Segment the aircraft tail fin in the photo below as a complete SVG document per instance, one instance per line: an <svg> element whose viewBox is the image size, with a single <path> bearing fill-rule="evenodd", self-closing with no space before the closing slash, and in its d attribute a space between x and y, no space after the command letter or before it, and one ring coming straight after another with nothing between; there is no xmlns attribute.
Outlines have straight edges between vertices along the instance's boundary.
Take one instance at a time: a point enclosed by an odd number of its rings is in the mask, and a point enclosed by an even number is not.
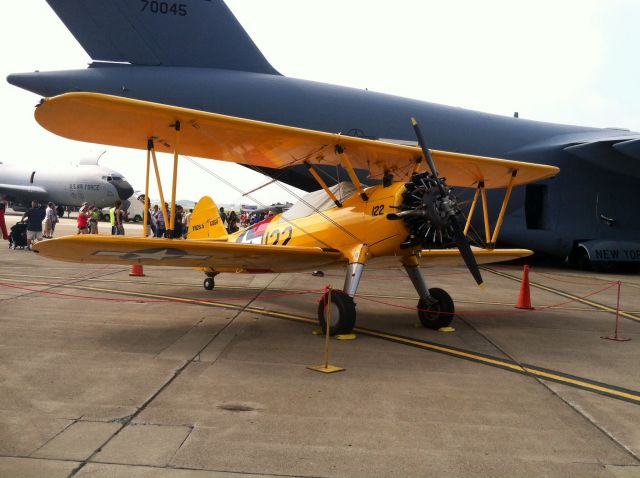
<svg viewBox="0 0 640 478"><path fill-rule="evenodd" d="M136 65L157 65L227 69L279 75L264 57L223 0L194 0L182 2L146 0L135 1L125 0L96 1L92 0L47 0L48 3L92 59L97 61L124 62Z"/></svg>
<svg viewBox="0 0 640 478"><path fill-rule="evenodd" d="M213 200L207 196L203 196L196 205L189 222L189 229L187 239L210 239L218 241L226 241L228 237L226 229L222 220L217 206Z"/></svg>

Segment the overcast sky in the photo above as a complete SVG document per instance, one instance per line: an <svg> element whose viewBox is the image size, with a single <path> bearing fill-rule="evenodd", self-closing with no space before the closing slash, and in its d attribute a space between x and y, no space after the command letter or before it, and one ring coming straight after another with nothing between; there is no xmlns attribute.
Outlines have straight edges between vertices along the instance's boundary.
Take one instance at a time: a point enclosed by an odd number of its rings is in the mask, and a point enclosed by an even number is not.
<svg viewBox="0 0 640 478"><path fill-rule="evenodd" d="M640 0L564 1L485 1L279 0L230 0L226 2L275 69L288 76L360 88L509 116L515 111L527 119L600 127L622 127L640 132L640 63L637 56L640 43ZM144 187L144 152L79 143L54 136L37 125L32 112L39 97L1 81L0 86L2 146L1 162L39 168L72 163L108 150L101 163L122 172L138 190ZM19 0L6 4L0 30L1 72L4 79L9 73L84 68L91 60L44 0ZM182 160L178 197L195 200L207 193L220 203L245 202L238 193L209 178L192 165ZM205 165L246 190L267 180L238 166L202 160ZM272 186L255 195L260 201L267 203L290 199L280 188ZM166 156L160 164L168 171L171 160ZM150 195L158 197L153 187Z"/></svg>

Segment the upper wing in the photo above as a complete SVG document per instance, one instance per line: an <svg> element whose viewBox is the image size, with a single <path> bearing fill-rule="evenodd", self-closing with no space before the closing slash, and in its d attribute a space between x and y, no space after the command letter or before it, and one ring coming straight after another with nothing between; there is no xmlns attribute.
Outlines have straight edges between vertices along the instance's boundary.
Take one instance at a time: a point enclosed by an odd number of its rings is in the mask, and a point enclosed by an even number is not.
<svg viewBox="0 0 640 478"><path fill-rule="evenodd" d="M74 262L112 264L137 264L182 267L198 267L209 268L224 272L293 272L314 269L344 261L343 255L339 251L310 247L281 246L188 240L184 241L165 239L153 239L125 237L119 236L75 235L37 243L33 249L44 256L54 259Z"/></svg>
<svg viewBox="0 0 640 478"><path fill-rule="evenodd" d="M312 163L333 165L340 162L335 150L337 144L344 148L354 168L369 170L371 178L380 179L386 171L393 173L397 181L409 180L415 162L421 157L421 151L415 147L267 123L137 100L94 93L69 93L44 100L36 109L35 118L42 126L58 135L82 141L146 150L148 138L154 138L156 151L172 152L176 133L173 125L180 120L181 127L179 152L183 154L269 168L282 168L308 161ZM514 170L519 170L514 185L522 184L551 177L559 171L557 167L433 150L432 154L439 172L450 186L471 187L483 180L486 188L507 187Z"/></svg>

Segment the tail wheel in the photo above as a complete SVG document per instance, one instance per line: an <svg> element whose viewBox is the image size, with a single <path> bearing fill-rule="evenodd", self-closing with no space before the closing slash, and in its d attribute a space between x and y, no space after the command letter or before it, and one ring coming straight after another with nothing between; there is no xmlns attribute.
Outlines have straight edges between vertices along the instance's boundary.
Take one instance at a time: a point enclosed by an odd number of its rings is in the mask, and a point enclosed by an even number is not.
<svg viewBox="0 0 640 478"><path fill-rule="evenodd" d="M450 295L442 289L438 288L432 288L428 290L432 299L420 298L418 305L418 313L420 321L423 327L436 330L450 325L453 319L455 310L453 301Z"/></svg>
<svg viewBox="0 0 640 478"><path fill-rule="evenodd" d="M213 290L215 286L215 283L213 277L208 277L204 279L203 286L205 290Z"/></svg>
<svg viewBox="0 0 640 478"><path fill-rule="evenodd" d="M356 316L355 303L353 298L341 291L331 290L331 303L330 326L329 331L330 335L343 334L347 334L351 332L355 325ZM327 318L329 316L328 295L328 291L320 301L318 309L318 319L323 332L326 334Z"/></svg>

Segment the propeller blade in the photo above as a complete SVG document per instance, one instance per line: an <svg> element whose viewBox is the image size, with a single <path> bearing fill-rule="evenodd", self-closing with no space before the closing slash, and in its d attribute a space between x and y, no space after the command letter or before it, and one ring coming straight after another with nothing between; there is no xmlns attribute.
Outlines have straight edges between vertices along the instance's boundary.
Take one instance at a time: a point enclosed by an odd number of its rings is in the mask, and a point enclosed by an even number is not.
<svg viewBox="0 0 640 478"><path fill-rule="evenodd" d="M467 237L464 234L458 215L452 215L450 218L450 222L454 232L456 246L457 246L466 265L477 284L482 288L484 288L484 284L479 267L476 260Z"/></svg>
<svg viewBox="0 0 640 478"><path fill-rule="evenodd" d="M437 181L440 192L443 196L447 195L444 185L440 179L434 162L420 128L418 124L416 119L412 117L411 120L414 131L418 140L419 145L422 151L423 155L427 161L432 174Z"/></svg>

